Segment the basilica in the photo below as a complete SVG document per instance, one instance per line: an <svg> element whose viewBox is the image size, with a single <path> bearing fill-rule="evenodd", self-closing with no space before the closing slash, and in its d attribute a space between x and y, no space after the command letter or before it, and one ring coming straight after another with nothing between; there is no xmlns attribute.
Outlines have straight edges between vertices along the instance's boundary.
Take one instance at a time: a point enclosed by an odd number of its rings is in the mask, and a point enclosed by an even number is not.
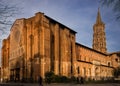
<svg viewBox="0 0 120 86"><path fill-rule="evenodd" d="M35 14L36 15L32 17L27 19L26 18L18 19L14 22L10 30L10 34L7 38L3 40L2 44L1 53L2 62L1 71L1 77L3 81L6 80L13 80L20 81L23 79L29 79L31 78L36 81L39 75L43 78L45 78L45 73L49 71L53 71L56 75L59 75L69 77L73 76L78 77L76 76L81 76L87 79L88 78L99 80L104 78L113 77L113 71L116 67L120 66L120 52L113 52L111 53L107 52L106 43L105 29L105 25L101 18L100 12L98 9L98 11L95 24L93 26L93 43L92 48L90 48L86 46L76 42L76 34L77 32L68 27L53 19L43 13L39 12Z"/></svg>

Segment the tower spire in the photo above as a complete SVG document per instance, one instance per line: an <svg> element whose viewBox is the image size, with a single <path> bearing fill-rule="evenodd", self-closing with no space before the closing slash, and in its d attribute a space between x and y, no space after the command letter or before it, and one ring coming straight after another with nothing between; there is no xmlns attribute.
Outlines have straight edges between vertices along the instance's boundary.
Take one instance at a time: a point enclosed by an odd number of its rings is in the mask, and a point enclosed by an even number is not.
<svg viewBox="0 0 120 86"><path fill-rule="evenodd" d="M96 20L96 24L98 24L103 23L101 17L100 13L100 9L98 7L98 11Z"/></svg>
<svg viewBox="0 0 120 86"><path fill-rule="evenodd" d="M98 9L98 10L96 22L93 27L93 46L92 44L93 49L94 49L103 53L107 53L106 42L105 29L105 24L102 22L99 8Z"/></svg>

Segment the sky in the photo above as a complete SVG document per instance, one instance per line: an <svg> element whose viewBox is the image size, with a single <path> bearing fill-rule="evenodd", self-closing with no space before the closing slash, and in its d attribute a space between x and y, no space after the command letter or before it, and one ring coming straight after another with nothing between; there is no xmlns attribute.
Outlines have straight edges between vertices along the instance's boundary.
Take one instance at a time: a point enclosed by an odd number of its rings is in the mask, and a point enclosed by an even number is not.
<svg viewBox="0 0 120 86"><path fill-rule="evenodd" d="M14 0L14 3L18 3L18 5L19 7L20 5L22 14L19 14L13 18L13 22L14 21L17 19L24 18L28 18L33 16L38 12L42 12L46 15L65 25L69 27L75 31L77 32L76 37L76 42L77 42L86 46L92 48L93 32L93 25L94 25L96 21L97 11L98 13L98 8L99 6L102 20L105 24L106 28L105 27L106 36L107 48L108 52L113 52L120 51L120 43L119 45L120 40L119 36L120 30L119 26L120 28L119 21L118 23L115 19L115 13L110 9L112 8L105 7L100 5L99 0Z"/></svg>

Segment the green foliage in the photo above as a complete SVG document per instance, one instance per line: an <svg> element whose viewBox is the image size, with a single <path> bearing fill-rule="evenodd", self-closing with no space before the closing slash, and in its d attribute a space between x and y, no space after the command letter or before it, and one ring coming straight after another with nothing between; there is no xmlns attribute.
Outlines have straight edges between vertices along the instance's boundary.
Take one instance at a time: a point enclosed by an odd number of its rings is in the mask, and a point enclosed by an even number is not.
<svg viewBox="0 0 120 86"><path fill-rule="evenodd" d="M53 82L56 82L60 83L61 82L60 77L61 76L55 75L54 76Z"/></svg>
<svg viewBox="0 0 120 86"><path fill-rule="evenodd" d="M65 83L72 82L76 82L76 78L74 77L69 78L65 76L62 76L56 75L52 72L46 72L45 75L45 82L48 83Z"/></svg>
<svg viewBox="0 0 120 86"><path fill-rule="evenodd" d="M76 77L72 76L70 79L70 81L74 83L77 82L77 81Z"/></svg>
<svg viewBox="0 0 120 86"><path fill-rule="evenodd" d="M65 76L61 76L55 75L54 80L54 82L59 83L65 83L69 82L69 78L68 78Z"/></svg>
<svg viewBox="0 0 120 86"><path fill-rule="evenodd" d="M69 78L65 76L63 76L55 75L54 72L53 72L49 71L51 72L46 72L45 75L45 82L50 84L51 83L77 83L77 78L73 76L70 78ZM111 82L112 83L117 82L111 77L107 77L105 78L101 78L101 80L96 80L89 78L87 79L89 80L85 80L84 83L110 83ZM119 67L115 69L114 72L115 76L116 76L120 75L120 67Z"/></svg>
<svg viewBox="0 0 120 86"><path fill-rule="evenodd" d="M53 72L52 71L50 72L46 72L45 75L45 81L46 83L50 83L53 82L54 78L54 76L55 76Z"/></svg>
<svg viewBox="0 0 120 86"><path fill-rule="evenodd" d="M65 83L69 82L69 78L68 78L65 76L61 76L59 77L61 82L61 83Z"/></svg>
<svg viewBox="0 0 120 86"><path fill-rule="evenodd" d="M114 69L113 73L114 77L116 77L120 76L120 67L116 67L118 68Z"/></svg>

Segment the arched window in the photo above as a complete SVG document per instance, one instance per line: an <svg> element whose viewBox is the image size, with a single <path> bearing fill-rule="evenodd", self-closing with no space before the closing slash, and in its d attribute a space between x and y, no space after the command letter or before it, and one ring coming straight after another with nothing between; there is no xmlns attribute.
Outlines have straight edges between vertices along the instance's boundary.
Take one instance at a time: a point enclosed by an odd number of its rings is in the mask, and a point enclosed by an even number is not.
<svg viewBox="0 0 120 86"><path fill-rule="evenodd" d="M118 59L116 57L115 61L118 62Z"/></svg>
<svg viewBox="0 0 120 86"><path fill-rule="evenodd" d="M77 70L78 75L80 72L80 67L78 65Z"/></svg>
<svg viewBox="0 0 120 86"><path fill-rule="evenodd" d="M110 62L108 62L108 66L110 66Z"/></svg>

